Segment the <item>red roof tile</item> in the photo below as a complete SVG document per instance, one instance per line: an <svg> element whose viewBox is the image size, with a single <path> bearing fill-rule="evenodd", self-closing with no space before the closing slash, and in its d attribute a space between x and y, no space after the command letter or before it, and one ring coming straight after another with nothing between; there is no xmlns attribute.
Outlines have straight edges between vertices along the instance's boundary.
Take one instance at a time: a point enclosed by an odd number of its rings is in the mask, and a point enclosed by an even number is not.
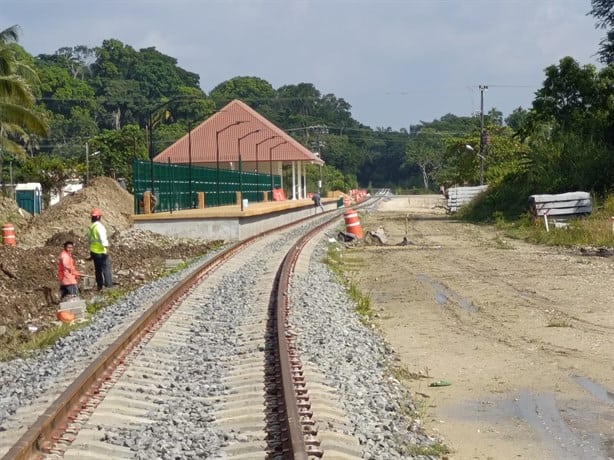
<svg viewBox="0 0 614 460"><path fill-rule="evenodd" d="M220 110L173 144L154 157L155 162L168 162L170 157L171 163L189 163L190 150L193 163L216 163L218 160L223 163L239 161L238 147L240 142L242 161L260 161L267 160L287 162L296 161L306 162L321 165L323 161L289 135L245 104L238 100L234 100ZM219 157L217 147L219 147Z"/></svg>

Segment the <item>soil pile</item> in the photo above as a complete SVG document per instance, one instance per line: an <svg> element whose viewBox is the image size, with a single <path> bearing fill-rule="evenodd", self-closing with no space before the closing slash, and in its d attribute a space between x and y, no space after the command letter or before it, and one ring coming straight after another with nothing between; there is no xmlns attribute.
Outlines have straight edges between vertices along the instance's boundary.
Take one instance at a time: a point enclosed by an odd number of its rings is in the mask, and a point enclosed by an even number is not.
<svg viewBox="0 0 614 460"><path fill-rule="evenodd" d="M49 208L42 213L32 218L25 232L18 236L19 245L32 246L44 246L46 241L58 233L67 232L72 232L85 235L86 230L90 223L90 212L93 207L99 207L103 212L103 221L110 236L117 232L128 229L132 226L131 217L133 210L133 195L121 188L115 180L105 177L100 177L91 181L90 185L76 193L65 197L56 205Z"/></svg>
<svg viewBox="0 0 614 460"><path fill-rule="evenodd" d="M133 195L121 188L115 180L108 178L96 178L86 187L73 195L65 197L56 205L45 210L40 215L32 216L18 208L13 200L6 198L0 199L0 225L9 222L15 225L16 247L0 245L0 347L15 339L14 331L23 338L30 336L29 325L41 330L52 324L60 301L57 273L57 260L65 241L70 240L75 243L74 257L78 271L94 276L93 264L89 259L89 250L85 232L90 223L90 209L97 206L103 210L102 222L107 228L111 245L110 254L115 284L118 289L133 289L158 277L164 272L166 259L189 259L200 255L219 245L218 241L176 239L133 228L131 218L133 210ZM87 299L93 296L93 291L84 290L81 282L81 297Z"/></svg>
<svg viewBox="0 0 614 460"><path fill-rule="evenodd" d="M26 229L29 221L32 217L28 212L18 207L16 202L11 198L0 196L0 224L12 223L15 228L16 232L20 232Z"/></svg>

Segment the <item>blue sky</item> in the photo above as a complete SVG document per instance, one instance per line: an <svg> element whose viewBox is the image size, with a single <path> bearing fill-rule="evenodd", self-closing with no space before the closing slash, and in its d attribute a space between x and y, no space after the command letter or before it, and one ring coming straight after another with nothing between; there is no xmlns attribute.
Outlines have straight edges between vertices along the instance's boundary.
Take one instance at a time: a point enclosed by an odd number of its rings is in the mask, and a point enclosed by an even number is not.
<svg viewBox="0 0 614 460"><path fill-rule="evenodd" d="M431 121L449 113L466 116L480 110L480 84L490 86L484 94L485 112L494 106L506 116L519 105L528 109L544 78L544 69L569 55L582 64L598 64L595 55L604 31L594 29L595 19L585 14L590 10L590 0L2 0L0 10L0 29L16 24L21 27L20 44L31 54L51 54L61 47L78 45L99 46L104 39L115 38L136 49L154 46L158 50L177 59L180 67L199 74L202 89L207 93L218 84L236 76L255 76L265 79L276 88L286 84L311 83L323 94L331 93L349 102L353 117L367 126L400 129L424 121Z"/></svg>

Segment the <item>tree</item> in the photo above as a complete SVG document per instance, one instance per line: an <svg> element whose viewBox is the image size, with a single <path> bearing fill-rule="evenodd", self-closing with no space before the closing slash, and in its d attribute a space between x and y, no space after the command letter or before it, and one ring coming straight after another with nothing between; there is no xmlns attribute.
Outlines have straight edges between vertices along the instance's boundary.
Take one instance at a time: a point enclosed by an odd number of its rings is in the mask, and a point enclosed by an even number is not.
<svg viewBox="0 0 614 460"><path fill-rule="evenodd" d="M96 50L82 45L73 47L64 47L59 49L52 55L40 55L36 57L38 61L54 67L60 67L68 71L73 78L83 80L91 74L91 67L96 57Z"/></svg>
<svg viewBox="0 0 614 460"><path fill-rule="evenodd" d="M502 112L493 107L486 115L485 118L485 123L498 126L502 126L503 124L503 116Z"/></svg>
<svg viewBox="0 0 614 460"><path fill-rule="evenodd" d="M209 96L215 103L218 109L224 106L233 100L238 99L245 103L265 117L271 119L273 116L273 111L272 104L276 97L276 92L270 83L263 79L251 76L238 76L219 84L210 91Z"/></svg>
<svg viewBox="0 0 614 460"><path fill-rule="evenodd" d="M20 49L16 44L18 37L17 25L0 32L0 171L2 171L2 164L4 153L9 152L18 157L25 156L24 142L31 134L46 135L48 131L48 126L40 113L36 111L34 97L30 82L37 82L36 72L17 57ZM0 173L0 184L3 177Z"/></svg>
<svg viewBox="0 0 614 460"><path fill-rule="evenodd" d="M301 83L297 85L287 85L280 87L277 91L277 97L275 110L277 114L277 120L281 126L288 128L308 127L326 123L318 118L317 105L321 95L314 85L309 83Z"/></svg>
<svg viewBox="0 0 614 460"><path fill-rule="evenodd" d="M608 89L601 89L601 75L593 65L580 66L571 56L561 59L558 66L552 65L545 69L546 77L542 88L538 90L525 128L530 132L540 122L553 122L555 129L565 132L574 132L587 136L602 136L608 113Z"/></svg>
<svg viewBox="0 0 614 460"><path fill-rule="evenodd" d="M71 161L68 162L64 159L53 155L41 154L34 159L30 158L25 159L21 167L17 176L18 180L30 182L37 182L41 184L44 204L48 206L51 194L60 194L67 180L74 176L75 170L75 164Z"/></svg>
<svg viewBox="0 0 614 460"><path fill-rule="evenodd" d="M146 147L143 131L136 125L127 125L118 130L105 130L91 140L89 149L102 152L93 159L90 159L90 175L93 177L102 175L106 175L116 177L123 177L130 187L132 183L132 166L135 159L143 160L148 158L148 150Z"/></svg>
<svg viewBox="0 0 614 460"><path fill-rule="evenodd" d="M425 190L429 190L431 181L435 172L441 168L443 162L445 147L441 137L433 128L423 128L416 134L412 136L406 150L406 158L407 162L416 164L419 168L421 173L423 185Z"/></svg>
<svg viewBox="0 0 614 460"><path fill-rule="evenodd" d="M412 177L419 173L414 165L406 163L406 146L409 140L408 133L395 132L390 129L383 129L379 128L374 133L370 130L359 131L356 135L353 130L347 132L354 134L351 138L353 144L363 152L364 160L358 173L358 177L361 184L366 185L370 183L376 187L383 187L394 188L400 185L408 187Z"/></svg>
<svg viewBox="0 0 614 460"><path fill-rule="evenodd" d="M51 134L47 140L46 146L42 149L44 152L53 154L66 159L74 159L82 156L85 149L85 143L99 133L98 126L86 110L77 107L72 109L70 114L66 116L59 114L52 114L50 117Z"/></svg>
<svg viewBox="0 0 614 460"><path fill-rule="evenodd" d="M215 113L216 109L214 101L206 96L200 89L184 86L177 89L177 95L174 101L169 101L169 109L174 120L181 123L184 127L186 132L189 127L193 127L198 124L203 120Z"/></svg>
<svg viewBox="0 0 614 460"><path fill-rule="evenodd" d="M176 94L179 87L186 87L199 88L200 81L199 75L185 70L177 66L177 59L157 51L154 47L139 49L133 69L131 69L131 78L139 82L148 101L156 100ZM128 73L123 75L127 77Z"/></svg>
<svg viewBox="0 0 614 460"><path fill-rule="evenodd" d="M205 96L199 86L199 76L178 67L176 59L165 55L152 48L147 48L137 51L116 39L104 40L102 46L97 49L97 59L91 67L91 77L87 80L92 86L104 109L100 117L101 128L120 129L124 124L137 123L143 125L147 123L151 106L164 99L171 100L189 88L199 92L199 96L204 100Z"/></svg>
<svg viewBox="0 0 614 460"><path fill-rule="evenodd" d="M521 107L517 107L519 108L514 109L510 115L505 118L505 124L515 131L518 131L524 123L528 114L527 110L526 110Z"/></svg>
<svg viewBox="0 0 614 460"><path fill-rule="evenodd" d="M605 64L610 64L614 63L614 0L591 0L592 8L589 13L597 19L596 27L603 29L612 29L607 32L606 36L600 43L599 53L601 62Z"/></svg>
<svg viewBox="0 0 614 460"><path fill-rule="evenodd" d="M479 119L475 117L458 116L453 114L448 113L437 120L430 122L421 121L419 125L414 125L410 126L410 133L415 133L424 127L429 127L442 134L448 136L458 136L472 131L479 128Z"/></svg>
<svg viewBox="0 0 614 460"><path fill-rule="evenodd" d="M325 144L321 150L321 155L328 165L336 168L346 175L356 176L365 159L364 151L353 145L349 141L348 136L327 135Z"/></svg>
<svg viewBox="0 0 614 460"><path fill-rule="evenodd" d="M79 108L90 113L95 113L98 107L94 92L90 85L84 81L73 77L66 68L52 64L48 61L41 61L37 58L37 63L39 63L39 73L42 82L40 85L41 98L44 105L56 114L60 114L67 117L71 115L73 108Z"/></svg>

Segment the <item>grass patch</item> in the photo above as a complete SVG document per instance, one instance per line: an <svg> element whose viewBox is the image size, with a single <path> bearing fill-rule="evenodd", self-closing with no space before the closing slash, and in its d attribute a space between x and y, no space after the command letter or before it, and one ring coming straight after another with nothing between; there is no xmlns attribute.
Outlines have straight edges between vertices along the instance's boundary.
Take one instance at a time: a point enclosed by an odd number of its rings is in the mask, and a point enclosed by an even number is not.
<svg viewBox="0 0 614 460"><path fill-rule="evenodd" d="M550 225L550 231L546 230L543 220L535 220L528 214L514 222L497 222L497 228L503 231L506 236L526 241L530 243L566 247L586 246L597 247L614 247L614 234L609 216L605 218L603 211L582 219L575 219L568 221L567 226L563 228L554 228L554 225Z"/></svg>
<svg viewBox="0 0 614 460"><path fill-rule="evenodd" d="M191 263L191 262L186 261L182 261L182 262L166 270L162 276L162 277L171 275L181 271L187 268Z"/></svg>
<svg viewBox="0 0 614 460"><path fill-rule="evenodd" d="M412 444L410 445L406 445L407 453L413 456L435 456L439 458L443 458L443 456L452 453L449 447L444 444L440 442L434 442L436 443L425 446Z"/></svg>
<svg viewBox="0 0 614 460"><path fill-rule="evenodd" d="M563 318L555 318L557 319L552 319L548 322L547 327L559 327L563 328L568 327L572 327L572 324L570 320Z"/></svg>
<svg viewBox="0 0 614 460"><path fill-rule="evenodd" d="M420 445L412 443L401 442L400 446L403 454L407 456L415 457L416 456L428 456L441 459L446 458L445 455L452 453L452 450L445 444L437 440L431 444L425 445ZM413 425L413 420L417 420L419 425L417 426L421 426L421 421L425 421L428 411L428 405L426 399L421 399L413 398L412 405L415 409L411 412L402 414L408 419L411 420Z"/></svg>
<svg viewBox="0 0 614 460"><path fill-rule="evenodd" d="M94 314L106 307L115 303L131 291L115 287L114 287L107 290L102 290L99 294L94 296L88 303L87 301L86 311L90 314Z"/></svg>
<svg viewBox="0 0 614 460"><path fill-rule="evenodd" d="M373 314L371 307L371 300L369 296L362 294L355 282L350 281L348 287L347 285L347 290L350 297L356 304L355 310L362 318L364 320L371 321Z"/></svg>
<svg viewBox="0 0 614 460"><path fill-rule="evenodd" d="M18 357L23 358L30 356L35 352L55 344L59 340L72 332L82 327L85 323L78 323L66 324L62 323L54 327L50 327L44 330L32 333L25 331L17 330L10 327L2 337L2 347L0 347L0 361L7 361Z"/></svg>
<svg viewBox="0 0 614 460"><path fill-rule="evenodd" d="M342 256L340 247L335 244L330 244L327 249L326 255L322 261L324 263L328 266L335 275L339 276L343 275L343 271L341 266L342 260Z"/></svg>
<svg viewBox="0 0 614 460"><path fill-rule="evenodd" d="M589 216L583 218L571 219L567 222L567 226L563 228L555 228L553 223L549 224L549 232L546 228L543 218L535 218L527 211L515 220L506 220L502 213L494 212L494 221L495 227L508 237L517 239L536 244L565 247L579 247L583 246L598 247L614 247L614 232L611 219L614 215L614 195L608 197L601 203L594 203L594 212Z"/></svg>
<svg viewBox="0 0 614 460"><path fill-rule="evenodd" d="M363 323L369 323L373 317L373 312L371 306L371 298L361 292L356 281L352 279L351 274L352 269L361 266L360 262L355 259L348 258L344 258L344 253L341 247L336 244L329 244L326 255L323 261L335 275L340 283L345 288L348 295L354 302L356 306L355 311L360 316Z"/></svg>

